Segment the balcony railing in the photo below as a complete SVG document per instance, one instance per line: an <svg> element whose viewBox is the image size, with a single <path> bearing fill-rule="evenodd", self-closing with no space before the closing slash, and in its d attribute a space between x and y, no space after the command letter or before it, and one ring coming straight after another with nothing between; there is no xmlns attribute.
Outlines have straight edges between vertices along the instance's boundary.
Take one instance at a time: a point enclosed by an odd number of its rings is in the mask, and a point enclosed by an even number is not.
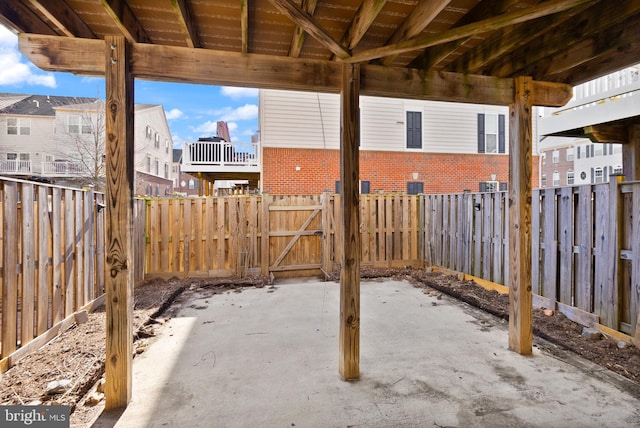
<svg viewBox="0 0 640 428"><path fill-rule="evenodd" d="M216 142L200 141L198 142L185 142L183 148L183 156L182 163L184 171L192 171L196 168L204 168L208 170L214 170L218 168L221 170L240 170L259 168L259 143L247 144L237 144L226 142Z"/></svg>
<svg viewBox="0 0 640 428"><path fill-rule="evenodd" d="M61 161L47 161L42 163L42 176L49 177L58 176L62 177L77 176L82 176L86 175L88 171L86 167L81 162Z"/></svg>
<svg viewBox="0 0 640 428"><path fill-rule="evenodd" d="M21 160L0 160L0 173L4 174L21 175L31 175L33 171L32 170L32 165L31 161Z"/></svg>

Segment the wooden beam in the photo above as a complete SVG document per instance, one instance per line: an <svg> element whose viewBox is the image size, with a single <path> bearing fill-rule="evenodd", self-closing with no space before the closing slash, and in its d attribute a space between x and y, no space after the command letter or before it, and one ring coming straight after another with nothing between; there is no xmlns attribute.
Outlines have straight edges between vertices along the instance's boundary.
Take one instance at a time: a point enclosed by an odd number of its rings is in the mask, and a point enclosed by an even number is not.
<svg viewBox="0 0 640 428"><path fill-rule="evenodd" d="M0 22L8 28L11 28L18 32L31 32L46 35L57 35L56 31L53 29L35 13L21 2L11 1L2 1L0 4Z"/></svg>
<svg viewBox="0 0 640 428"><path fill-rule="evenodd" d="M289 17L294 23L300 27L333 53L337 57L341 59L346 59L350 57L350 52L346 49L337 41L307 13L290 0L269 0L280 12Z"/></svg>
<svg viewBox="0 0 640 428"><path fill-rule="evenodd" d="M74 10L68 6L65 2L57 0L29 0L29 2L38 13L43 16L57 28L59 34L70 37L97 38L93 32L82 19L78 17Z"/></svg>
<svg viewBox="0 0 640 428"><path fill-rule="evenodd" d="M515 27L502 29L504 30L493 37L484 45L478 48L471 50L455 61L448 69L452 71L475 74L480 74L485 67L505 55L551 32L560 27L575 16L592 6L594 2L584 4L563 13L543 18L532 22L528 22Z"/></svg>
<svg viewBox="0 0 640 428"><path fill-rule="evenodd" d="M294 57L299 57L304 42L305 36L305 32L303 28L299 26L296 26L292 39L289 50L289 56ZM303 0L301 6L304 11L311 16L313 16L317 4L317 0Z"/></svg>
<svg viewBox="0 0 640 428"><path fill-rule="evenodd" d="M241 33L242 40L241 45L241 53L248 53L249 35L248 10L248 0L241 0L240 9Z"/></svg>
<svg viewBox="0 0 640 428"><path fill-rule="evenodd" d="M123 36L106 36L105 40L106 64L106 107L105 120L107 181L106 186L106 230L107 234L106 245L107 250L105 282L107 327L106 332L106 375L105 396L107 409L126 407L131 398L132 380L132 336L134 271L133 234L134 135L133 124L134 111L133 77L130 72L129 53L129 45Z"/></svg>
<svg viewBox="0 0 640 428"><path fill-rule="evenodd" d="M341 64L332 61L303 59L265 55L235 53L147 44L132 44L132 72L136 77L161 81L237 86L338 93L340 89ZM512 104L514 95L513 79L445 72L425 72L414 69L387 67L375 65L361 65L361 95L427 100L504 105ZM96 54L104 49L104 41L23 34L19 34L19 50L37 66L47 71L64 71L92 75L104 75L105 64L96 60ZM534 105L558 107L566 104L572 96L572 87L565 84L542 82L532 82L536 88Z"/></svg>
<svg viewBox="0 0 640 428"><path fill-rule="evenodd" d="M576 34L576 29L570 25L557 27L558 29L532 41L520 50L504 56L498 61L485 68L485 73L496 76L512 76L528 67L534 67L539 62L570 47L578 40L597 35L597 33L611 26L615 26L627 16L632 16L640 10L640 2L632 0L621 0L615 3L609 2L600 2L586 11L575 16L573 20L578 20L582 23L580 32Z"/></svg>
<svg viewBox="0 0 640 428"><path fill-rule="evenodd" d="M345 46L349 51L356 47L378 15L386 3L387 0L363 0L358 9L354 17L350 23L341 40L341 45Z"/></svg>
<svg viewBox="0 0 640 428"><path fill-rule="evenodd" d="M444 43L492 31L570 9L591 0L548 0L540 5L493 17L477 22L448 30L438 34L415 38L361 52L352 56L344 61L353 63L358 62L363 62L392 55L395 55L418 50Z"/></svg>
<svg viewBox="0 0 640 428"><path fill-rule="evenodd" d="M131 42L146 43L150 43L151 41L146 32L125 0L99 0L107 13L113 20L115 24L126 38Z"/></svg>
<svg viewBox="0 0 640 428"><path fill-rule="evenodd" d="M613 143L626 144L629 137L627 127L623 125L606 125L602 124L600 125L596 125L585 127L584 132L585 136L595 143Z"/></svg>
<svg viewBox="0 0 640 428"><path fill-rule="evenodd" d="M343 235L343 246L340 281L340 317L339 340L339 373L344 380L354 380L359 378L360 346L360 268L361 250L359 224L359 144L360 135L359 124L359 112L360 64L344 64L342 72L341 109L341 146L340 150L341 160L340 172L341 186L341 219Z"/></svg>
<svg viewBox="0 0 640 428"><path fill-rule="evenodd" d="M387 42L386 45L392 45L401 41L407 40L420 34L452 0L421 0L416 6L411 13L402 23ZM390 65L397 55L389 55L382 59L382 65Z"/></svg>
<svg viewBox="0 0 640 428"><path fill-rule="evenodd" d="M532 196L532 112L533 87L531 78L525 77L515 78L516 90L515 102L510 107L509 170L509 277L509 349L524 355L532 354L532 260L531 256L532 240L531 220L532 206L531 200Z"/></svg>
<svg viewBox="0 0 640 428"><path fill-rule="evenodd" d="M197 27L189 6L185 0L171 0L171 4L175 12L180 26L185 34L185 40L188 47L193 48L198 48L202 47L197 31ZM244 4L246 10L246 0L243 0L241 6L241 11Z"/></svg>

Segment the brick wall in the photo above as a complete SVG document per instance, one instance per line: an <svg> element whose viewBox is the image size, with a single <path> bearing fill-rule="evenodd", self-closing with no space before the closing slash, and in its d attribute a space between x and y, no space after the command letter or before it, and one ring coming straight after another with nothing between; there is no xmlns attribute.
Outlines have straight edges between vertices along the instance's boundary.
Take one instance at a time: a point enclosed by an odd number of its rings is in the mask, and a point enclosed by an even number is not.
<svg viewBox="0 0 640 428"><path fill-rule="evenodd" d="M496 174L496 179L501 182L508 182L508 155L468 154L453 154L398 152L361 151L360 156L360 179L370 181L371 192L381 191L388 192L402 192L407 190L407 182L412 181L424 182L424 193L458 193L467 189L475 192L479 190L478 182L491 180L491 174ZM273 194L313 194L335 190L335 184L340 175L339 150L323 150L264 147L263 152L263 166L262 183L263 191ZM533 158L533 188L538 187L538 157ZM419 173L417 179L412 178L415 172Z"/></svg>

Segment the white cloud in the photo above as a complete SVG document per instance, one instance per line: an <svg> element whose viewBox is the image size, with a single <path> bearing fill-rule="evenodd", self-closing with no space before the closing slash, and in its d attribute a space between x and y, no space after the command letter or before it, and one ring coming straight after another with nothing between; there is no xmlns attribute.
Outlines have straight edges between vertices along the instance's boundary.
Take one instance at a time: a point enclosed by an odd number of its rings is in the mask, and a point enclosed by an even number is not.
<svg viewBox="0 0 640 428"><path fill-rule="evenodd" d="M258 106L254 104L244 104L246 105L235 108L228 107L224 109L220 110L215 113L220 116L220 120L227 121L248 120L252 120L258 118Z"/></svg>
<svg viewBox="0 0 640 428"><path fill-rule="evenodd" d="M207 121L202 124L198 126L193 128L194 131L209 134L216 134L217 132L217 121Z"/></svg>
<svg viewBox="0 0 640 428"><path fill-rule="evenodd" d="M184 115L184 113L180 110L176 108L174 108L167 112L166 115L167 120L170 120L182 118Z"/></svg>
<svg viewBox="0 0 640 428"><path fill-rule="evenodd" d="M33 85L39 85L49 87L56 87L55 77L50 73L39 73L33 65L21 62L21 56L17 48L17 36L7 29L0 25L0 64L2 64L0 71L0 85L14 85L19 86L24 84Z"/></svg>
<svg viewBox="0 0 640 428"><path fill-rule="evenodd" d="M235 100L237 99L251 97L258 97L258 89L254 88L248 88L234 87L222 86L221 91L222 95L230 98Z"/></svg>

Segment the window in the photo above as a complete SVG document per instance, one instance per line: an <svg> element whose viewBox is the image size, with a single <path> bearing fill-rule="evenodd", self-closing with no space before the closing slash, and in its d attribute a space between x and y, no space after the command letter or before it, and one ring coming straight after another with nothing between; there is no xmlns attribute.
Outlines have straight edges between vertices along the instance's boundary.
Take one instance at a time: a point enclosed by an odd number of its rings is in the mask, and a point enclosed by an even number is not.
<svg viewBox="0 0 640 428"><path fill-rule="evenodd" d="M152 134L152 130L150 126L147 125L146 128L146 138L151 139Z"/></svg>
<svg viewBox="0 0 640 428"><path fill-rule="evenodd" d="M79 134L80 132L80 117L78 116L73 115L68 117L68 133L71 134Z"/></svg>
<svg viewBox="0 0 640 428"><path fill-rule="evenodd" d="M17 153L7 153L6 155L6 159L9 160L17 160Z"/></svg>
<svg viewBox="0 0 640 428"><path fill-rule="evenodd" d="M602 183L603 181L603 169L600 167L596 167L594 170L594 182L597 183Z"/></svg>
<svg viewBox="0 0 640 428"><path fill-rule="evenodd" d="M613 174L619 175L623 174L623 170L621 165L616 165L613 170Z"/></svg>
<svg viewBox="0 0 640 428"><path fill-rule="evenodd" d="M189 189L193 189L197 188L195 186L195 180L193 179L189 179L188 186Z"/></svg>
<svg viewBox="0 0 640 428"><path fill-rule="evenodd" d="M44 157L44 161L47 162L52 162L54 161L54 157L53 155L45 154Z"/></svg>
<svg viewBox="0 0 640 428"><path fill-rule="evenodd" d="M93 129L91 121L88 117L83 117L82 120L82 134L91 134Z"/></svg>
<svg viewBox="0 0 640 428"><path fill-rule="evenodd" d="M30 135L30 119L26 119L8 118L7 121L7 135Z"/></svg>
<svg viewBox="0 0 640 428"><path fill-rule="evenodd" d="M566 160L569 161L573 161L574 159L574 148L572 147L570 147L566 149Z"/></svg>
<svg viewBox="0 0 640 428"><path fill-rule="evenodd" d="M407 193L410 195L414 195L418 194L423 193L424 189L424 183L422 182L408 182L407 185Z"/></svg>
<svg viewBox="0 0 640 428"><path fill-rule="evenodd" d="M406 111L406 145L407 149L422 149L422 113L418 111Z"/></svg>
<svg viewBox="0 0 640 428"><path fill-rule="evenodd" d="M167 139L165 139L165 153L169 153L169 140Z"/></svg>
<svg viewBox="0 0 640 428"><path fill-rule="evenodd" d="M151 159L150 155L147 155L146 158L146 169L147 173L150 173L151 171Z"/></svg>
<svg viewBox="0 0 640 428"><path fill-rule="evenodd" d="M574 176L574 172L570 170L571 171L567 171L567 185L574 185L575 181Z"/></svg>
<svg viewBox="0 0 640 428"><path fill-rule="evenodd" d="M555 163L559 163L560 155L559 150L554 150L552 153L552 162Z"/></svg>
<svg viewBox="0 0 640 428"><path fill-rule="evenodd" d="M159 175L159 161L156 157L154 167L155 175Z"/></svg>
<svg viewBox="0 0 640 428"><path fill-rule="evenodd" d="M603 144L599 143L595 143L597 144L591 145L595 148L594 155L597 156L602 156L603 154ZM593 148L591 149L594 150Z"/></svg>
<svg viewBox="0 0 640 428"><path fill-rule="evenodd" d="M541 155L542 159L542 163L545 164L546 164L546 152L543 152Z"/></svg>
<svg viewBox="0 0 640 428"><path fill-rule="evenodd" d="M541 179L541 187L546 187L546 174L542 174Z"/></svg>
<svg viewBox="0 0 640 428"><path fill-rule="evenodd" d="M164 178L168 179L169 177L169 164L167 163L165 163L164 170Z"/></svg>
<svg viewBox="0 0 640 428"><path fill-rule="evenodd" d="M477 117L478 141L478 153L505 153L505 116L501 114L486 114L480 113Z"/></svg>
<svg viewBox="0 0 640 428"><path fill-rule="evenodd" d="M556 187L560 186L560 176L558 171L554 171L553 173L552 180L552 184L555 188Z"/></svg>
<svg viewBox="0 0 640 428"><path fill-rule="evenodd" d="M160 146L160 137L159 133L156 132L155 135L155 148L159 148Z"/></svg>

